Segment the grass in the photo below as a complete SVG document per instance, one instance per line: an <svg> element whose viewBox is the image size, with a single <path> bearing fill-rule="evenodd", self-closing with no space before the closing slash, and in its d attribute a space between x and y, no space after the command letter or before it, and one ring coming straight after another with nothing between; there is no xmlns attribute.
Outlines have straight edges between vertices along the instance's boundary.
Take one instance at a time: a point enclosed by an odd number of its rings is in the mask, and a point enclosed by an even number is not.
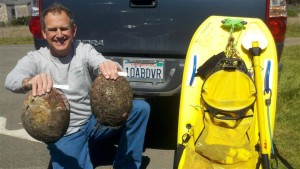
<svg viewBox="0 0 300 169"><path fill-rule="evenodd" d="M9 26L5 27L0 27L0 45L5 45L22 44L33 44L33 39L32 35L29 30L28 26Z"/></svg>
<svg viewBox="0 0 300 169"><path fill-rule="evenodd" d="M300 4L296 4L298 5L287 5L288 14L292 14L290 15L288 16L295 16L295 13L300 13Z"/></svg>
<svg viewBox="0 0 300 169"><path fill-rule="evenodd" d="M7 45L22 44L33 44L33 38L31 37L7 37L3 38L0 38L0 45Z"/></svg>
<svg viewBox="0 0 300 169"><path fill-rule="evenodd" d="M287 24L288 22L286 33L286 37L300 37L300 5L295 5L297 6L292 5L288 5L287 7L288 15L288 19Z"/></svg>
<svg viewBox="0 0 300 169"><path fill-rule="evenodd" d="M291 24L287 26L286 37L300 37L300 24Z"/></svg>
<svg viewBox="0 0 300 169"><path fill-rule="evenodd" d="M288 17L288 19L287 24L288 22L286 33L286 37L300 37L300 15L296 17Z"/></svg>
<svg viewBox="0 0 300 169"><path fill-rule="evenodd" d="M284 67L281 73L279 82L278 87L278 97L276 119L274 137L275 142L279 151L281 155L291 163L294 168L300 168L300 163L299 159L300 155L300 131L300 113L299 115L300 107L300 78L299 74L300 70L300 59L299 55L300 51L300 46L293 46L289 47L285 47L282 58L281 62L283 63ZM282 164L279 168L285 168Z"/></svg>

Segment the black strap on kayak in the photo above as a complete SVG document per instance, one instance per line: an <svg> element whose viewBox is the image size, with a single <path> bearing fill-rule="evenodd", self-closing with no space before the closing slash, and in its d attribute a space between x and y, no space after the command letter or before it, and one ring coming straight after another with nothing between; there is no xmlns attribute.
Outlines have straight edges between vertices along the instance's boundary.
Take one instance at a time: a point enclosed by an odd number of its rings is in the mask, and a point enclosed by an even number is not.
<svg viewBox="0 0 300 169"><path fill-rule="evenodd" d="M211 57L201 66L197 69L197 71L196 75L198 75L203 79L205 80L206 79L212 74L216 71L215 68L220 61L221 60L226 58L226 56L224 52L221 52Z"/></svg>
<svg viewBox="0 0 300 169"><path fill-rule="evenodd" d="M181 159L181 157L186 146L182 144L178 144L176 150L175 149L174 160L173 169L178 169L179 164Z"/></svg>
<svg viewBox="0 0 300 169"><path fill-rule="evenodd" d="M183 134L182 139L182 144L178 144L176 149L175 151L174 158L173 169L178 169L179 164L184 150L186 148L185 144L187 144L191 137L188 133L184 133L186 134ZM186 127L188 130L188 131L192 128L191 124L187 124Z"/></svg>
<svg viewBox="0 0 300 169"><path fill-rule="evenodd" d="M275 144L273 142L274 154L271 155L271 158L275 160L275 166L274 166L271 164L272 169L278 168L278 162L277 158L279 159L284 166L288 169L294 169L294 167L292 167L290 163L284 158L280 155L277 148Z"/></svg>

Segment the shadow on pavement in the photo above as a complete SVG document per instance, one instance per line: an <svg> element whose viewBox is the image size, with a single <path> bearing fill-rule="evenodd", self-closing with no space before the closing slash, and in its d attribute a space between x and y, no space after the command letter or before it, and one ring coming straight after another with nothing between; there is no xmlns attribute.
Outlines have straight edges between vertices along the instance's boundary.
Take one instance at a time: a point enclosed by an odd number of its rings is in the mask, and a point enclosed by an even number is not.
<svg viewBox="0 0 300 169"><path fill-rule="evenodd" d="M166 97L154 98L148 101L151 105L151 113L148 125L145 143L146 148L163 149L173 150L176 148L177 140L178 115L179 111L179 96L175 96L171 97Z"/></svg>

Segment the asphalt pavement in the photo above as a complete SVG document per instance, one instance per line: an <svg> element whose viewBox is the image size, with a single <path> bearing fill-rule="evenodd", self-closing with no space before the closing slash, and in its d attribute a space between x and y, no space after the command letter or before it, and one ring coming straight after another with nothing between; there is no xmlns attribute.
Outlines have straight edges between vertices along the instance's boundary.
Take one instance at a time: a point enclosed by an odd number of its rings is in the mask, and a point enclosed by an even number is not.
<svg viewBox="0 0 300 169"><path fill-rule="evenodd" d="M4 85L6 76L15 65L19 59L25 55L28 52L35 49L33 45L0 45L0 120L0 169L47 169L50 157L48 153L47 146L43 143L36 141L27 134L22 125L20 115L25 94L15 94L5 89ZM177 122L179 102L179 97L164 97L162 98L156 98L148 100L151 105L151 114L146 136L145 147L143 155L143 168L152 169L169 169L173 168L173 158L176 145ZM114 144L110 147L98 145L100 146L93 148L94 163L95 163L97 169L106 169L111 168L112 158L113 158Z"/></svg>

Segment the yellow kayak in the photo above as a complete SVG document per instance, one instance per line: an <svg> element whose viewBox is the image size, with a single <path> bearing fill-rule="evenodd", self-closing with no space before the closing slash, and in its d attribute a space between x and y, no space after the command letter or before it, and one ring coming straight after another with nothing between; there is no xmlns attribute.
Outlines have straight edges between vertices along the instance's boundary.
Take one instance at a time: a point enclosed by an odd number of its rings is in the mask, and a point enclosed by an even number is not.
<svg viewBox="0 0 300 169"><path fill-rule="evenodd" d="M178 129L177 148L174 161L174 168L194 169L198 168L205 169L240 169L268 168L272 149L272 140L274 128L277 96L278 70L277 53L275 43L271 34L264 22L259 19L253 18L218 16L211 16L204 21L195 32L191 40L186 57L184 69L180 102Z"/></svg>

